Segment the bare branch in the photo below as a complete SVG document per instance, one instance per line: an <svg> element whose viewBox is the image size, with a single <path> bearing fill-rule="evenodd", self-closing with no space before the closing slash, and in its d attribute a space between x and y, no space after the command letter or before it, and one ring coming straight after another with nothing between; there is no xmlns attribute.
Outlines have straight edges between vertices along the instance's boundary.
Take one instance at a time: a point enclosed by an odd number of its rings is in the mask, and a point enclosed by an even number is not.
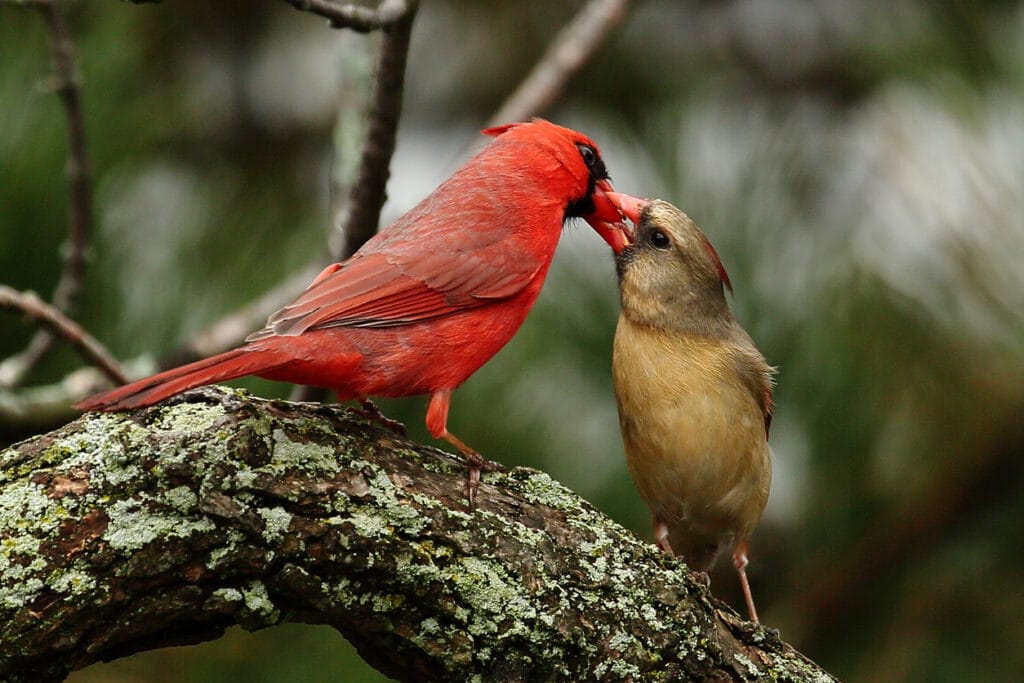
<svg viewBox="0 0 1024 683"><path fill-rule="evenodd" d="M52 297L53 306L66 313L74 309L82 289L87 261L87 247L92 219L90 166L86 148L84 117L82 110L79 83L75 73L74 47L58 3L53 0L34 0L29 3L18 3L38 9L45 18L52 42L54 61L53 87L62 101L68 128L68 159L66 172L69 184L69 226L68 241L63 250L63 267ZM15 387L22 379L49 351L56 338L50 330L42 330L34 335L25 349L3 363L3 371L0 375L0 386Z"/></svg>
<svg viewBox="0 0 1024 683"><path fill-rule="evenodd" d="M334 127L332 137L333 159L330 173L329 194L328 253L332 259L344 252L345 232L344 227L348 221L348 206L349 196L358 179L363 146L368 136L369 122L367 114L372 96L375 62L380 46L380 41L364 40L354 35L343 35L339 41L337 50L338 70L337 80L339 88L336 102Z"/></svg>
<svg viewBox="0 0 1024 683"><path fill-rule="evenodd" d="M401 22L414 11L415 0L382 0L376 8L353 4L340 4L327 0L285 0L298 10L315 14L328 19L333 28L345 28L364 33L388 28Z"/></svg>
<svg viewBox="0 0 1024 683"><path fill-rule="evenodd" d="M610 32L625 18L629 0L591 0L559 33L541 59L528 76L490 119L489 126L525 120L542 112L555 102L571 78L577 74L602 44Z"/></svg>
<svg viewBox="0 0 1024 683"><path fill-rule="evenodd" d="M377 69L377 82L369 114L369 128L361 156L358 178L350 193L348 209L343 228L345 237L343 250L331 254L332 260L338 261L348 258L377 231L380 213L386 198L386 185L390 172L390 162L393 154L402 105L404 81L410 37L417 4L413 2L408 5L408 11L401 19L385 29Z"/></svg>
<svg viewBox="0 0 1024 683"><path fill-rule="evenodd" d="M23 293L4 285L0 285L0 306L20 311L43 324L54 333L64 339L89 362L99 367L110 380L120 385L127 382L127 377L116 360L98 341L65 315L57 308L46 303L33 293L29 292Z"/></svg>

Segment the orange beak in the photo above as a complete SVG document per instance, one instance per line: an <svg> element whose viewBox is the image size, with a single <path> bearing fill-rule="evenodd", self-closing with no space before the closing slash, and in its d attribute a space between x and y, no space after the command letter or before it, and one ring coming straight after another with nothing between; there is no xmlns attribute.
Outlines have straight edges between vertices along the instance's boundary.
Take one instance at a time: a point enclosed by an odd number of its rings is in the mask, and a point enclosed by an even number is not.
<svg viewBox="0 0 1024 683"><path fill-rule="evenodd" d="M583 217L591 226L609 245L615 253L618 253L632 242L632 232L622 221L622 214L616 203L610 197L616 194L608 180L601 180L596 183L592 199L595 207L594 211Z"/></svg>
<svg viewBox="0 0 1024 683"><path fill-rule="evenodd" d="M608 192L603 195L620 214L632 222L636 227L640 222L640 214L643 208L648 202L648 200L635 197L627 194L615 192Z"/></svg>
<svg viewBox="0 0 1024 683"><path fill-rule="evenodd" d="M617 255L636 238L633 230L622 222L622 218L628 219L635 226L639 225L641 211L648 200L612 191L610 183L601 180L597 185L594 195L595 212L585 218Z"/></svg>

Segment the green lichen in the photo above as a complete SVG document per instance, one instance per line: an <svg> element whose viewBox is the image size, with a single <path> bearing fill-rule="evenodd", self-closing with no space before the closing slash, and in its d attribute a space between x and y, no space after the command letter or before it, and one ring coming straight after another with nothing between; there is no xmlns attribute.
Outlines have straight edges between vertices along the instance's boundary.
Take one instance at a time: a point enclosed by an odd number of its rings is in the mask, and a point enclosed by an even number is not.
<svg viewBox="0 0 1024 683"><path fill-rule="evenodd" d="M260 621L267 624L277 622L280 613L275 607L263 582L259 580L253 580L242 591L246 611L258 617Z"/></svg>
<svg viewBox="0 0 1024 683"><path fill-rule="evenodd" d="M499 562L480 557L465 556L444 570L447 579L455 584L460 595L475 608L477 618L469 627L469 632L477 637L497 632L501 623L511 623L506 635L528 635L528 625L536 619L536 610L522 591L521 585L509 578L504 568Z"/></svg>
<svg viewBox="0 0 1024 683"><path fill-rule="evenodd" d="M357 510L352 512L343 520L351 523L355 531L359 536L370 539L382 537L391 533L392 528L383 517L370 511L362 510Z"/></svg>
<svg viewBox="0 0 1024 683"><path fill-rule="evenodd" d="M578 497L570 490L543 472L524 468L518 468L513 472L518 483L517 490L529 502L569 512L578 511L580 506Z"/></svg>
<svg viewBox="0 0 1024 683"><path fill-rule="evenodd" d="M22 581L11 581L16 576L4 577L4 582L10 585L0 592L0 605L7 609L20 609L33 600L45 586L38 577L30 577Z"/></svg>
<svg viewBox="0 0 1024 683"><path fill-rule="evenodd" d="M239 602L243 601L245 596L243 596L242 592L235 588L220 588L212 591L212 596L226 602Z"/></svg>
<svg viewBox="0 0 1024 683"><path fill-rule="evenodd" d="M153 511L144 506L141 500L117 500L107 508L109 523L103 537L112 548L133 552L161 537L172 537L185 538L195 533L211 531L216 527L208 518L189 519L176 515Z"/></svg>
<svg viewBox="0 0 1024 683"><path fill-rule="evenodd" d="M29 481L17 481L0 489L0 581L0 604L8 608L18 608L35 598L43 587L43 582L35 575L47 567L47 561L39 556L40 545L57 533L60 523L69 516L65 507L58 501L47 496L44 488Z"/></svg>
<svg viewBox="0 0 1024 683"><path fill-rule="evenodd" d="M188 513L194 510L197 504L197 497L190 487L185 486L181 486L169 490L164 493L164 498L173 509L180 513Z"/></svg>
<svg viewBox="0 0 1024 683"><path fill-rule="evenodd" d="M613 680L637 680L642 678L643 672L635 665L627 662L621 659L606 659L596 665L594 669L595 677L599 679L605 678L609 678Z"/></svg>
<svg viewBox="0 0 1024 683"><path fill-rule="evenodd" d="M0 492L0 532L8 533L14 530L40 529L40 521L48 532L63 518L54 512L57 505L53 499L47 496L44 488L29 481L19 481L4 487Z"/></svg>
<svg viewBox="0 0 1024 683"><path fill-rule="evenodd" d="M95 589L97 583L95 578L86 572L74 568L56 572L47 579L47 585L53 590L59 593L75 596Z"/></svg>
<svg viewBox="0 0 1024 683"><path fill-rule="evenodd" d="M368 478L371 489L371 495L377 506L382 509L378 514L382 515L394 528L412 536L420 534L429 524L429 520L405 502L398 499L398 490L385 472L378 467L373 476Z"/></svg>
<svg viewBox="0 0 1024 683"><path fill-rule="evenodd" d="M288 471L297 470L319 475L334 475L339 471L340 467L334 457L334 449L323 445L302 441L292 441L283 429L277 428L272 431L272 459L270 464L263 469L272 474L281 474Z"/></svg>
<svg viewBox="0 0 1024 683"><path fill-rule="evenodd" d="M374 612L383 613L387 613L399 608L405 603L405 596L400 594L389 594L387 595L375 595L372 599L372 608Z"/></svg>
<svg viewBox="0 0 1024 683"><path fill-rule="evenodd" d="M264 539L271 543L274 543L282 539L288 530L292 519L292 515L282 507L278 506L271 508L261 508L257 509L257 513L264 521L265 526L263 534Z"/></svg>
<svg viewBox="0 0 1024 683"><path fill-rule="evenodd" d="M781 671L773 668L768 671L768 675L775 680L792 681L802 683L835 683L836 679L807 661L797 656L788 657L769 654L774 664L780 667Z"/></svg>
<svg viewBox="0 0 1024 683"><path fill-rule="evenodd" d="M181 432L182 436L189 435L205 435L220 421L225 418L225 410L222 406L203 403L183 403L161 409L158 419L153 423L152 428L156 430L165 430L175 432Z"/></svg>
<svg viewBox="0 0 1024 683"><path fill-rule="evenodd" d="M206 563L207 568L211 569L215 569L223 558L228 555L231 551L230 547L225 546L215 548L211 551L208 559Z"/></svg>
<svg viewBox="0 0 1024 683"><path fill-rule="evenodd" d="M755 663L742 653L734 653L733 658L738 662L745 667L749 675L756 678L761 676L762 674L760 670Z"/></svg>
<svg viewBox="0 0 1024 683"><path fill-rule="evenodd" d="M248 468L244 468L235 472L233 477L234 481L225 480L225 484L230 487L245 488L249 488L254 485L258 476L256 472Z"/></svg>

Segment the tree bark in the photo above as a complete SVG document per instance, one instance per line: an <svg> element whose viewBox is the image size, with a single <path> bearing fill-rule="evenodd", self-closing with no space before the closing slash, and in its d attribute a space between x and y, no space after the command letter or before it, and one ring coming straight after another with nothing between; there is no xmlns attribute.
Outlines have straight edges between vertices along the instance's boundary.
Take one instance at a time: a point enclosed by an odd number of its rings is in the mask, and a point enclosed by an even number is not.
<svg viewBox="0 0 1024 683"><path fill-rule="evenodd" d="M212 640L234 623L253 631L287 621L332 625L344 635L374 667L402 680L834 680L768 630L743 621L690 577L684 566L631 534L543 473L519 467L506 474L485 474L475 511L465 505L465 472L458 459L337 407L255 399L236 391L210 387L151 408L116 414L88 414L54 432L29 439L0 453L0 679L12 681L60 680L72 670L147 649Z"/></svg>

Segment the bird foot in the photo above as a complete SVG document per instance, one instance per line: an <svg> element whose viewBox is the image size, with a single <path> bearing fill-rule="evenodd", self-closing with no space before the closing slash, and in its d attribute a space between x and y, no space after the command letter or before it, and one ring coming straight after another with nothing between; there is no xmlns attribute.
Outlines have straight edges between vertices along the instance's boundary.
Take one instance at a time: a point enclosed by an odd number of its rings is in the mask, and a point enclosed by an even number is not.
<svg viewBox="0 0 1024 683"><path fill-rule="evenodd" d="M391 419L385 416L375 404L371 400L365 399L360 401L360 407L349 407L348 412L374 422L391 431L394 431L402 436L406 436L406 428L404 424L396 420Z"/></svg>
<svg viewBox="0 0 1024 683"><path fill-rule="evenodd" d="M710 577L708 573L703 571L697 571L691 570L691 576L696 582L700 583L706 587L710 587Z"/></svg>
<svg viewBox="0 0 1024 683"><path fill-rule="evenodd" d="M462 452L467 464L468 470L466 492L470 509L475 508L475 501L483 471L490 472L504 472L508 469L502 464L488 460L475 451L468 449Z"/></svg>

